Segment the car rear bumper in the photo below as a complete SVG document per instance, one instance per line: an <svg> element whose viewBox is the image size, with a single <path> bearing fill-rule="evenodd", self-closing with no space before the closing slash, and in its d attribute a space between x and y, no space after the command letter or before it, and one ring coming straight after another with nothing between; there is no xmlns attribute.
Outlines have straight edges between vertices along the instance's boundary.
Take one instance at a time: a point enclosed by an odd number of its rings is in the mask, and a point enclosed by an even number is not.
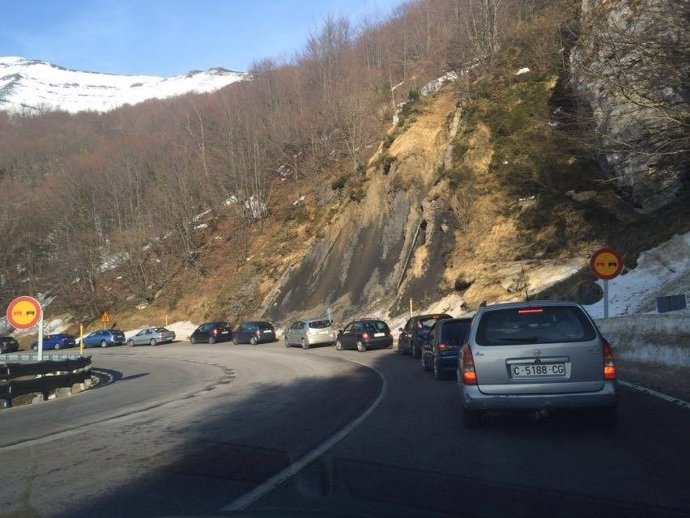
<svg viewBox="0 0 690 518"><path fill-rule="evenodd" d="M435 360L438 362L440 369L444 371L455 372L458 366L458 358L456 354L452 356L437 356Z"/></svg>
<svg viewBox="0 0 690 518"><path fill-rule="evenodd" d="M546 408L590 408L615 406L618 401L617 383L613 381L606 381L602 389L595 392L551 394L529 394L507 395L485 394L481 392L477 386L461 384L461 388L464 407L471 410L538 410Z"/></svg>
<svg viewBox="0 0 690 518"><path fill-rule="evenodd" d="M330 344L336 341L336 335L316 335L314 336L307 336L307 344L311 345Z"/></svg>
<svg viewBox="0 0 690 518"><path fill-rule="evenodd" d="M386 337L372 339L364 341L365 345L368 349L383 348L390 347L393 343L393 339L390 335Z"/></svg>

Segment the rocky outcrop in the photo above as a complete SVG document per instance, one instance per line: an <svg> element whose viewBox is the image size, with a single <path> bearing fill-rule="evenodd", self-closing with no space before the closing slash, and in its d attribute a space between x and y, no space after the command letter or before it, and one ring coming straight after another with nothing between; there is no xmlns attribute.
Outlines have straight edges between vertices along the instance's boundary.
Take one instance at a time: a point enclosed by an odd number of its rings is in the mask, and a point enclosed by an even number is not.
<svg viewBox="0 0 690 518"><path fill-rule="evenodd" d="M601 165L625 196L643 211L651 211L670 202L682 187L682 182L687 173L690 145L688 131L690 122L688 109L690 93L687 83L690 72L690 32L687 27L690 11L689 0L582 0L580 39L571 54L573 88L589 108L595 138L593 142L599 152Z"/></svg>

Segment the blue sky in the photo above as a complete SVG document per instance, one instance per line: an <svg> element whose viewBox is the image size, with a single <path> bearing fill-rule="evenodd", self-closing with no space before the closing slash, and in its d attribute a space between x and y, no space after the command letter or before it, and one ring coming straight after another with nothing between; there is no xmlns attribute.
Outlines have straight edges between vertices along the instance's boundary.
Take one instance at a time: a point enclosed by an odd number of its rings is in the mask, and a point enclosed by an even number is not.
<svg viewBox="0 0 690 518"><path fill-rule="evenodd" d="M0 0L0 56L18 56L43 60L69 68L100 72L170 76L216 66L245 71L254 60L266 57L289 57L302 48L308 36L327 15L346 16L355 23L365 16L387 16L402 0L86 0Z"/></svg>

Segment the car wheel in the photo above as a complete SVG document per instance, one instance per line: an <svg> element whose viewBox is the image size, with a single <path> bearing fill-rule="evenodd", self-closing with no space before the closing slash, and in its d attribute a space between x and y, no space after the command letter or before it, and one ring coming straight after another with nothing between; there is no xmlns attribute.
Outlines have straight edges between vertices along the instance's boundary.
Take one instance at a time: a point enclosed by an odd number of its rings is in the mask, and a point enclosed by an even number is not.
<svg viewBox="0 0 690 518"><path fill-rule="evenodd" d="M54 347L54 350L60 350L61 346L59 343L56 343Z"/></svg>
<svg viewBox="0 0 690 518"><path fill-rule="evenodd" d="M257 345L257 339L255 337L251 337L250 340L250 344L254 346Z"/></svg>
<svg viewBox="0 0 690 518"><path fill-rule="evenodd" d="M196 344L196 340L193 336L191 337L190 338L190 343L192 344Z"/></svg>
<svg viewBox="0 0 690 518"><path fill-rule="evenodd" d="M430 371L431 369L426 358L422 353L421 358L422 369L426 372Z"/></svg>
<svg viewBox="0 0 690 518"><path fill-rule="evenodd" d="M215 336L211 335L210 334L208 343L210 344L214 344L216 343L216 339Z"/></svg>
<svg viewBox="0 0 690 518"><path fill-rule="evenodd" d="M310 347L309 343L304 339L301 340L301 345L304 350L308 350Z"/></svg>
<svg viewBox="0 0 690 518"><path fill-rule="evenodd" d="M481 424L481 412L477 410L472 410L463 408L463 425L467 428L471 429L478 428Z"/></svg>
<svg viewBox="0 0 690 518"><path fill-rule="evenodd" d="M150 345L153 346L159 345L158 344L156 340L152 338L150 341Z"/></svg>
<svg viewBox="0 0 690 518"><path fill-rule="evenodd" d="M38 346L37 345L33 345L32 348L33 351L37 351L38 350Z"/></svg>
<svg viewBox="0 0 690 518"><path fill-rule="evenodd" d="M365 345L362 341L358 340L357 343L357 350L360 352L364 352L367 350Z"/></svg>
<svg viewBox="0 0 690 518"><path fill-rule="evenodd" d="M285 347L289 348L290 346L289 342L288 342L287 338L284 339L285 343Z"/></svg>
<svg viewBox="0 0 690 518"><path fill-rule="evenodd" d="M445 379L445 374L440 368L437 361L433 361L433 375L435 380L440 381Z"/></svg>
<svg viewBox="0 0 690 518"><path fill-rule="evenodd" d="M416 345L413 343L412 342L410 346L411 348L411 353L410 353L413 359L420 359L421 357L421 351L418 351Z"/></svg>
<svg viewBox="0 0 690 518"><path fill-rule="evenodd" d="M337 340L335 344L336 350L341 351L344 349L342 343L341 344L340 340Z"/></svg>
<svg viewBox="0 0 690 518"><path fill-rule="evenodd" d="M100 346L103 348L106 348L108 344L107 343L105 340L103 340L100 342Z"/></svg>
<svg viewBox="0 0 690 518"><path fill-rule="evenodd" d="M131 339L129 340L128 340L127 344L131 347L135 346L134 345L134 341Z"/></svg>
<svg viewBox="0 0 690 518"><path fill-rule="evenodd" d="M234 345L238 345L239 343L238 339L236 338L238 337L233 337L233 343Z"/></svg>

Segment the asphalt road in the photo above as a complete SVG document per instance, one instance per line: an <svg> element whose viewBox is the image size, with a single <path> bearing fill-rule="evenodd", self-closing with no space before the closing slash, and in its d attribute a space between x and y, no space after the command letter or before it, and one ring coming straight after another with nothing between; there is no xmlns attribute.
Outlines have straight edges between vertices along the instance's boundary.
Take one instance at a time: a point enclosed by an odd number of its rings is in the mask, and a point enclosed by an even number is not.
<svg viewBox="0 0 690 518"><path fill-rule="evenodd" d="M218 516L234 506L249 506L242 516L294 509L359 516L622 516L690 516L690 412L671 403L623 388L618 430L604 430L582 416L567 415L536 421L523 417L493 417L482 429L469 431L462 428L459 392L454 381L436 382L417 362L392 351L338 352L331 348L285 350L281 343L254 347L226 344L192 346L182 343L152 347L94 350L94 365L103 381L98 388L70 398L0 412L0 516ZM340 430L345 437L303 469L281 481L270 478L287 472L319 446L327 447ZM347 427L374 405L373 411L354 430Z"/></svg>

